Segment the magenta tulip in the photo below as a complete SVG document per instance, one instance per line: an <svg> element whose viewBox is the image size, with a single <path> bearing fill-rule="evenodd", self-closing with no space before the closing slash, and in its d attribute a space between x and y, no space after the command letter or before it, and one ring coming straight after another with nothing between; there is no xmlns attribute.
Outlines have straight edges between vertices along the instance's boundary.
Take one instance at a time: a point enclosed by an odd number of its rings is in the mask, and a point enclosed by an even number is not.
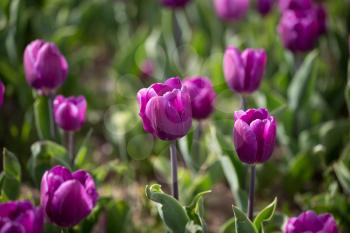
<svg viewBox="0 0 350 233"><path fill-rule="evenodd" d="M188 2L189 4L190 0L161 0L161 3L165 6L171 8L179 8L184 7Z"/></svg>
<svg viewBox="0 0 350 233"><path fill-rule="evenodd" d="M212 0L214 1L214 5L216 12L219 18L225 21L232 21L242 19L247 13L249 6L249 0Z"/></svg>
<svg viewBox="0 0 350 233"><path fill-rule="evenodd" d="M266 15L270 12L274 4L274 1L276 0L257 0L257 7L258 11L260 14L265 16Z"/></svg>

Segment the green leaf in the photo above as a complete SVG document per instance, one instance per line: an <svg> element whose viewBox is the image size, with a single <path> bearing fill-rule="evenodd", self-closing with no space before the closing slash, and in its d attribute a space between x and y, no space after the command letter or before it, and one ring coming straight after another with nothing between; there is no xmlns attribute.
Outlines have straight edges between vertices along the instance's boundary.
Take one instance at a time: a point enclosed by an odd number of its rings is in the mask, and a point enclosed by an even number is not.
<svg viewBox="0 0 350 233"><path fill-rule="evenodd" d="M233 207L234 214L236 225L236 233L258 233L258 232L254 225L242 211L238 208L234 206Z"/></svg>
<svg viewBox="0 0 350 233"><path fill-rule="evenodd" d="M288 96L289 104L292 110L296 110L299 107L307 89L308 83L311 78L312 68L314 61L318 54L317 51L312 51L314 52L309 53L305 59L305 60L301 66L297 71L288 89Z"/></svg>
<svg viewBox="0 0 350 233"><path fill-rule="evenodd" d="M108 203L106 209L107 223L106 228L107 226L107 233L121 232L125 232L127 227L128 227L128 222L127 220L129 216L130 211L130 207L126 201L117 201L113 200Z"/></svg>
<svg viewBox="0 0 350 233"><path fill-rule="evenodd" d="M263 223L271 220L275 212L276 207L277 203L277 198L275 198L272 203L271 203L266 207L258 213L254 220L254 225L258 231L259 232L264 232L262 231L263 227Z"/></svg>
<svg viewBox="0 0 350 233"><path fill-rule="evenodd" d="M176 199L166 194L161 190L161 186L158 184L151 185L146 185L146 196L151 200L158 203L158 211L161 218L171 232L176 233L184 233L186 229L186 226L189 221L190 220L185 211L185 210Z"/></svg>
<svg viewBox="0 0 350 233"><path fill-rule="evenodd" d="M206 231L206 226L203 215L202 211L203 197L206 194L210 193L212 191L203 191L205 192L198 193L192 201L192 203L188 206L185 208L188 216L194 223L202 227L205 233Z"/></svg>
<svg viewBox="0 0 350 233"><path fill-rule="evenodd" d="M19 183L21 179L21 167L19 162L16 156L12 153L6 149L4 147L3 154L3 165L4 171L6 175L16 179Z"/></svg>
<svg viewBox="0 0 350 233"><path fill-rule="evenodd" d="M74 164L78 167L82 167L83 164L87 155L89 150L88 147L89 143L88 143L93 131L91 128L85 137L83 142L80 147L78 151L75 159L75 163Z"/></svg>
<svg viewBox="0 0 350 233"><path fill-rule="evenodd" d="M225 222L223 226L221 226L219 233L236 233L235 219L233 218L230 219L226 222Z"/></svg>
<svg viewBox="0 0 350 233"><path fill-rule="evenodd" d="M11 200L15 200L19 197L20 191L20 181L15 178L15 177L8 175L4 172L4 176L2 182L2 192Z"/></svg>
<svg viewBox="0 0 350 233"><path fill-rule="evenodd" d="M34 104L34 109L35 123L38 135L41 140L48 139L52 138L51 137L50 130L50 117L49 119L50 113L47 97L42 96L38 96L35 101Z"/></svg>
<svg viewBox="0 0 350 233"><path fill-rule="evenodd" d="M350 171L343 162L339 162L334 165L334 170L337 177L344 191L348 194L350 194Z"/></svg>

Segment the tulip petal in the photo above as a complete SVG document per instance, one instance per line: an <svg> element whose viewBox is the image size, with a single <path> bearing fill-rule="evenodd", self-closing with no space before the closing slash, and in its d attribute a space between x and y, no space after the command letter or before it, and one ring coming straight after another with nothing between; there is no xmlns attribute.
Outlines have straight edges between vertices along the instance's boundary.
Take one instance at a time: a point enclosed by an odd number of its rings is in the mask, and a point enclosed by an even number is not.
<svg viewBox="0 0 350 233"><path fill-rule="evenodd" d="M0 233L27 233L23 226L15 222L10 222L6 223L0 230Z"/></svg>
<svg viewBox="0 0 350 233"><path fill-rule="evenodd" d="M236 146L236 151L241 161L242 161L249 164L255 163L257 154L257 150L258 146L255 134L247 123L239 119L239 120L235 121L233 133L235 148Z"/></svg>

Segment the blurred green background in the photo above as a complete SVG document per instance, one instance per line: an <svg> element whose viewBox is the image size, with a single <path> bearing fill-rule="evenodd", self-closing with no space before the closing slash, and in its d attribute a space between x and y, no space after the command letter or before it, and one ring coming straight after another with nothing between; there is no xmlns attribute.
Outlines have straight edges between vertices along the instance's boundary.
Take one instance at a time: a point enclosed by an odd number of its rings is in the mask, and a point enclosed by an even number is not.
<svg viewBox="0 0 350 233"><path fill-rule="evenodd" d="M205 197L205 215L210 232L226 232L222 225L233 217L231 205L238 202L240 190L245 188L246 171L236 158L231 138L233 123L233 111L240 108L240 99L238 95L230 91L224 80L222 69L223 54L226 46L231 44L243 49L248 47L265 48L268 54L268 67L260 90L248 99L249 107L267 107L278 120L278 144L272 159L266 165L258 167L257 210L272 201L274 197L278 197L278 214L268 227L267 232L279 231L285 216L298 215L302 210L312 209L318 212L332 212L343 232L350 232L350 85L348 81L348 38L350 26L350 1L322 1L327 10L327 34L320 38L317 48L307 54L294 55L283 48L276 30L280 15L276 5L267 17L260 16L252 2L247 16L239 22L225 23L217 18L211 0L194 0L184 10L172 11L161 6L156 0L0 0L0 79L7 85L5 103L0 112L0 147L5 147L16 155L22 167L21 186L17 196L38 200L38 181L43 169L58 162L48 157L49 152L42 152L37 159L43 163L33 165L34 148L39 139L34 114L36 96L25 82L22 63L22 57L25 46L32 40L39 38L55 42L69 62L69 77L59 92L65 95L85 95L88 102L88 119L83 129L77 135L78 166L92 172L98 184L102 198L97 209L75 232L166 232L154 205L145 198L144 188L146 184L161 183L164 190L168 191L169 168L167 143L155 140L144 132L138 114L136 94L139 89L172 76L204 75L211 79L217 93L216 111L210 119L205 121L200 156L191 156L192 142L192 132L177 144L183 160L180 172L181 203L188 204L197 192L211 189L212 193ZM154 76L148 79L140 79L140 67L147 58L155 63Z"/></svg>

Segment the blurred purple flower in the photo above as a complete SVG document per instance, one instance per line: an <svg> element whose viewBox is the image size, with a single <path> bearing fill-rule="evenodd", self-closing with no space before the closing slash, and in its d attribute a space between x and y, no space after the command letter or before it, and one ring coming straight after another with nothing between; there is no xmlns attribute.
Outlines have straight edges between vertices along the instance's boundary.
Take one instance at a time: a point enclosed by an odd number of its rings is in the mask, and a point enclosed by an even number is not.
<svg viewBox="0 0 350 233"><path fill-rule="evenodd" d="M65 80L67 76L68 69L68 65L66 59L60 52L56 45L52 43L37 39L29 44L25 49L24 54L24 64L25 76L28 83L30 85L40 93L46 95L53 91L62 85Z"/></svg>
<svg viewBox="0 0 350 233"><path fill-rule="evenodd" d="M264 74L267 60L267 56L264 49L255 49L249 48L245 50L241 53L237 48L231 46L226 49L223 63L224 73L226 81L231 89L239 93L251 93L258 89Z"/></svg>
<svg viewBox="0 0 350 233"><path fill-rule="evenodd" d="M249 5L249 0L212 0L214 1L214 5L216 12L220 19L221 19L225 21L229 21L238 20L244 17L247 13Z"/></svg>
<svg viewBox="0 0 350 233"><path fill-rule="evenodd" d="M193 118L199 120L207 118L213 112L214 108L214 104L216 95L213 86L211 82L207 77L197 77L192 77L185 80L183 84L189 92L191 98L192 114Z"/></svg>
<svg viewBox="0 0 350 233"><path fill-rule="evenodd" d="M91 176L88 172L82 170L78 170L72 173L66 168L62 166L56 166L45 173L42 178L41 185L41 205L46 215L50 221L61 227L71 227L77 224L90 214L95 206L98 199L98 195L93 178Z"/></svg>
<svg viewBox="0 0 350 233"><path fill-rule="evenodd" d="M143 122L144 130L163 140L174 140L182 137L186 135L191 127L192 123L191 101L190 96L185 87L182 86L181 80L177 77L166 80L164 83L156 83L147 88L143 88L138 92L137 97L140 108L139 114Z"/></svg>
<svg viewBox="0 0 350 233"><path fill-rule="evenodd" d="M260 14L265 16L266 15L270 12L274 4L275 0L257 0L257 8Z"/></svg>
<svg viewBox="0 0 350 233"><path fill-rule="evenodd" d="M338 233L336 222L333 217L329 214L323 214L317 215L315 212L311 211L306 211L301 214L297 217L293 217L289 219L285 227L284 233L302 233L306 232L311 233Z"/></svg>
<svg viewBox="0 0 350 233"><path fill-rule="evenodd" d="M144 63L141 64L140 71L140 77L143 79L147 79L153 76L154 75L154 71L155 67L154 66L154 62L150 59L148 59L142 62Z"/></svg>
<svg viewBox="0 0 350 233"><path fill-rule="evenodd" d="M279 7L282 12L286 10L308 10L312 8L313 4L312 0L279 0Z"/></svg>
<svg viewBox="0 0 350 233"><path fill-rule="evenodd" d="M76 131L80 129L83 125L85 121L86 116L87 104L86 100L84 96L72 97L65 98L64 96L60 95L55 98L53 105L54 105L54 116L56 124L61 128L66 131Z"/></svg>
<svg viewBox="0 0 350 233"><path fill-rule="evenodd" d="M3 105L5 93L5 87L1 80L0 81L0 107Z"/></svg>
<svg viewBox="0 0 350 233"><path fill-rule="evenodd" d="M41 208L36 208L28 201L11 201L13 202L0 203L0 233L43 233L44 216Z"/></svg>
<svg viewBox="0 0 350 233"><path fill-rule="evenodd" d="M235 146L236 151L240 160L245 163L250 164L263 163L267 161L271 156L275 145L276 133L276 122L274 118L269 113L265 108L261 108L259 109L249 109L246 111L239 110L234 113L234 121L233 138Z"/></svg>
<svg viewBox="0 0 350 233"><path fill-rule="evenodd" d="M183 7L189 2L191 1L189 0L161 0L161 3L165 6L172 8L179 8Z"/></svg>

